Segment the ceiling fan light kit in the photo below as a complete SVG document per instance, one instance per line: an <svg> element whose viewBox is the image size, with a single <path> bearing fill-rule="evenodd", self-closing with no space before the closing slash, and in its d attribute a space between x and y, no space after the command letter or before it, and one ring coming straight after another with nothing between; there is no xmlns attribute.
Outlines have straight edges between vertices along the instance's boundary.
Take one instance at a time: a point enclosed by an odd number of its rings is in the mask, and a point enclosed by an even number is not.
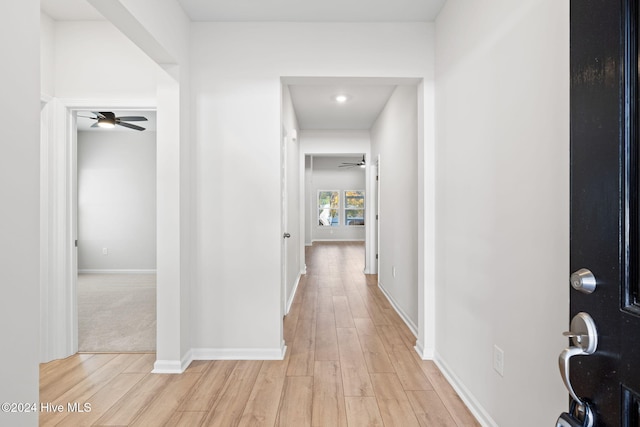
<svg viewBox="0 0 640 427"><path fill-rule="evenodd" d="M97 125L98 127L105 128L114 128L115 126L115 120L108 118L98 118Z"/></svg>

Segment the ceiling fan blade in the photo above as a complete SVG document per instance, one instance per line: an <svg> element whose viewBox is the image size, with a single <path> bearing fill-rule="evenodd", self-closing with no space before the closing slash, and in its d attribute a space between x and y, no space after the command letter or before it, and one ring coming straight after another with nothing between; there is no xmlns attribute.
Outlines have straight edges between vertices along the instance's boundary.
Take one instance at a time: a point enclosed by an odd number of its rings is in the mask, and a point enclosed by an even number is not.
<svg viewBox="0 0 640 427"><path fill-rule="evenodd" d="M131 124L125 122L121 122L117 121L116 124L121 126L136 130L140 131L144 131L146 129L143 127Z"/></svg>
<svg viewBox="0 0 640 427"><path fill-rule="evenodd" d="M124 117L119 117L115 120L126 121L147 121L147 118L142 116L122 116Z"/></svg>
<svg viewBox="0 0 640 427"><path fill-rule="evenodd" d="M98 119L99 118L103 118L104 120L105 116L102 113L98 112L96 112L92 111L91 113L96 115Z"/></svg>
<svg viewBox="0 0 640 427"><path fill-rule="evenodd" d="M90 127L95 128L99 127L97 122L95 123Z"/></svg>
<svg viewBox="0 0 640 427"><path fill-rule="evenodd" d="M79 117L91 119L96 120L98 119L98 117L94 117L79 115L76 116Z"/></svg>
<svg viewBox="0 0 640 427"><path fill-rule="evenodd" d="M348 167L348 168L357 166L357 164L344 164L342 165L337 166L340 167Z"/></svg>

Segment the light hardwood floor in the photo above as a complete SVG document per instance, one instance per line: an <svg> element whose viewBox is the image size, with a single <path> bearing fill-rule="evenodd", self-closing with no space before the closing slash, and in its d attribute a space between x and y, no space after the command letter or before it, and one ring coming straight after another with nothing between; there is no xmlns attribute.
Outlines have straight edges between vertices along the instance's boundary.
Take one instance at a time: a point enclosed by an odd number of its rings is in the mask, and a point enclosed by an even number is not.
<svg viewBox="0 0 640 427"><path fill-rule="evenodd" d="M351 426L409 426L462 427L479 425L433 363L420 360L413 348L415 338L377 287L377 276L363 274L364 248L358 243L316 244L307 250L307 275L302 278L290 312L284 320L284 335L289 349L284 361L196 361L181 375L150 374L155 354L82 354L40 365L40 402L64 406L63 412L40 412L40 426L208 426L319 426L328 427ZM90 404L90 412L69 412L67 404Z"/></svg>

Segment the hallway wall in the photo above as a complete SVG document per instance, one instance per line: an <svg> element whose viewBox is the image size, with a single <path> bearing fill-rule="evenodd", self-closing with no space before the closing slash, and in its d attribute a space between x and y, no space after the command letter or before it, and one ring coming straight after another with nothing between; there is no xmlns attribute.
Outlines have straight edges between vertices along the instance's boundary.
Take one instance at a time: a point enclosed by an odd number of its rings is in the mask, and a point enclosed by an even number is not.
<svg viewBox="0 0 640 427"><path fill-rule="evenodd" d="M552 0L494 1L473 7L463 0L448 0L437 20L436 73L437 125L437 327L436 358L471 403L484 411L482 415L489 425L519 425L525 427L552 425L567 405L567 395L558 372L557 356L567 343L561 332L568 326L569 262L569 3ZM492 361L494 345L504 350L504 377L494 371ZM535 400L535 411L531 407L526 396Z"/></svg>
<svg viewBox="0 0 640 427"><path fill-rule="evenodd" d="M64 22L56 21L54 25L54 42L55 60L53 69L55 93L51 94L59 98L102 99L128 99L155 98L157 87L157 65L108 21L74 22Z"/></svg>
<svg viewBox="0 0 640 427"><path fill-rule="evenodd" d="M39 401L38 385L39 375L39 270L38 266L39 246L39 176L40 155L39 150L40 97L39 54L39 33L40 21L39 2L35 0L24 0L7 7L0 16L0 56L2 63L0 70L0 114L2 121L0 128L0 139L2 147L0 158L0 199L3 207L0 211L0 280L2 286L2 297L0 301L0 321L3 347L0 366L0 402L26 403ZM0 426L36 426L38 422L38 412L23 413L17 412L13 413L2 410L0 414Z"/></svg>
<svg viewBox="0 0 640 427"><path fill-rule="evenodd" d="M279 193L280 89L281 76L394 77L414 77L433 82L433 25L422 23L390 24L331 23L211 23L197 22L192 24L192 51L191 78L193 102L195 154L197 173L195 198L198 202L196 216L197 272L192 301L194 347L215 349L226 348L244 350L265 349L274 355L279 349L282 324L280 310L280 197ZM256 207L260 207L261 220L257 222ZM233 186L229 185L229 177L233 177Z"/></svg>
<svg viewBox="0 0 640 427"><path fill-rule="evenodd" d="M380 188L379 215L380 219L378 281L383 290L392 300L415 334L418 328L418 235L417 231L418 217L418 111L417 85L397 86L371 130L371 146L372 160L380 156L379 184Z"/></svg>

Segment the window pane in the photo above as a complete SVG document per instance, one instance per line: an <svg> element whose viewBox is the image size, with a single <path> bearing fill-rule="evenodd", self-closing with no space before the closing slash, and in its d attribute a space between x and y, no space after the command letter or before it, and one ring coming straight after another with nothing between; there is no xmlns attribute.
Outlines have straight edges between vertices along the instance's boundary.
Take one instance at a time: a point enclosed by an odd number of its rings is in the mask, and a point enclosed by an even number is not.
<svg viewBox="0 0 640 427"><path fill-rule="evenodd" d="M364 208L364 191L345 191L345 208Z"/></svg>
<svg viewBox="0 0 640 427"><path fill-rule="evenodd" d="M365 225L364 216L364 209L352 209L350 210L345 210L346 224L348 226L354 226L358 225L360 226Z"/></svg>
<svg viewBox="0 0 640 427"><path fill-rule="evenodd" d="M318 192L318 226L340 226L340 221L339 213L340 209L340 191L323 190Z"/></svg>
<svg viewBox="0 0 640 427"><path fill-rule="evenodd" d="M339 206L339 191L320 191L318 198L318 206L321 208L330 208L337 209Z"/></svg>
<svg viewBox="0 0 640 427"><path fill-rule="evenodd" d="M345 219L345 225L350 226L361 226L365 225L364 216L364 212L365 202L364 197L365 191L346 190L344 193Z"/></svg>
<svg viewBox="0 0 640 427"><path fill-rule="evenodd" d="M318 215L319 220L318 225L323 226L339 226L339 217L338 210L334 209L325 208L319 210L319 217Z"/></svg>

